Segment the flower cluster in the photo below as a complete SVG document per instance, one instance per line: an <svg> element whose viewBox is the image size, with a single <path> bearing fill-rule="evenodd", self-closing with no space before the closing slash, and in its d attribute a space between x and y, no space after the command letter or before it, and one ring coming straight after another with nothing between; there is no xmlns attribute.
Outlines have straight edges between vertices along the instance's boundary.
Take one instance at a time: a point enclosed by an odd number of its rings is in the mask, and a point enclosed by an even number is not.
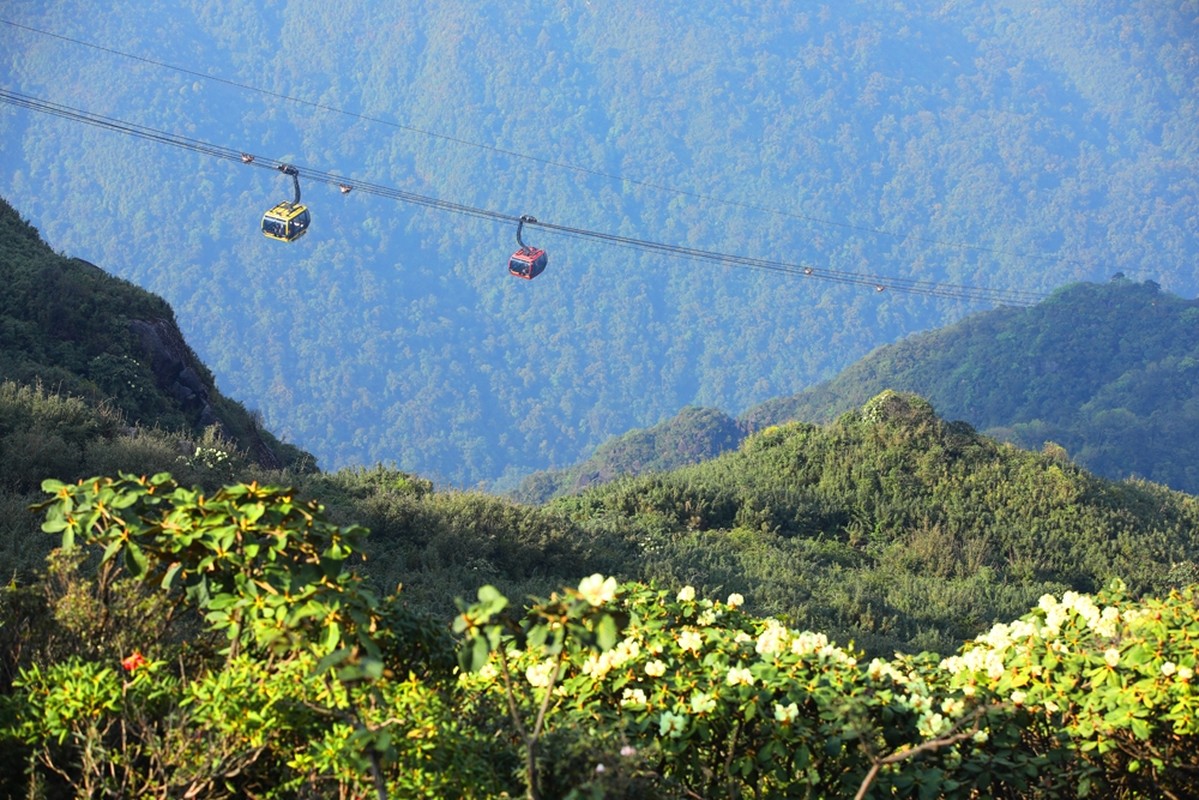
<svg viewBox="0 0 1199 800"><path fill-rule="evenodd" d="M744 599L734 595L725 604L698 598L692 586L671 592L631 584L609 592L598 575L579 584L579 597L593 597L625 622L604 651L583 645L555 662L540 645L519 657L531 684L545 685L550 663L562 663L564 672L555 694L563 725L601 726L657 760L661 774L684 783L703 780L711 763L721 763L770 796L835 795L830 776L867 772L872 757L941 741L912 765L877 773L880 793L902 791L906 771L927 770L928 781L953 775L964 797L989 796L996 757L1039 770L1046 755L1020 749L1024 726L1049 726L1053 741L1087 742L1079 751L1109 756L1117 736L1130 736L1139 742L1160 735L1157 752L1188 736L1199 736L1199 696L1192 689L1199 651L1199 603L1174 597L1160 607L1068 592L1060 598L1047 596L1022 619L995 625L948 659L926 654L858 662L859 654L833 644L824 634L792 629L777 619L752 617L739 609ZM1032 736L1040 748L1047 739L1040 730Z"/></svg>

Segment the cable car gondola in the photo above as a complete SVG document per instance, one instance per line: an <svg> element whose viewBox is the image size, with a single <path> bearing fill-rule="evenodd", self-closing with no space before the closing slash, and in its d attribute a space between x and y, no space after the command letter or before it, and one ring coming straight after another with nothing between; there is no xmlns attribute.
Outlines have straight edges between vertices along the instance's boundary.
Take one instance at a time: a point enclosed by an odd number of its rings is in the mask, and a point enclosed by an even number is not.
<svg viewBox="0 0 1199 800"><path fill-rule="evenodd" d="M537 223L536 218L526 215L522 215L519 220L516 237L520 248L509 257L508 270L513 276L528 280L531 280L543 272L546 266L548 258L545 250L525 245L521 237L522 228L525 222Z"/></svg>
<svg viewBox="0 0 1199 800"><path fill-rule="evenodd" d="M310 223L310 212L300 201L301 196L297 168L286 164L282 164L277 168L285 174L292 176L294 184L294 201L283 201L263 214L262 233L269 238L289 242L294 241L306 233Z"/></svg>

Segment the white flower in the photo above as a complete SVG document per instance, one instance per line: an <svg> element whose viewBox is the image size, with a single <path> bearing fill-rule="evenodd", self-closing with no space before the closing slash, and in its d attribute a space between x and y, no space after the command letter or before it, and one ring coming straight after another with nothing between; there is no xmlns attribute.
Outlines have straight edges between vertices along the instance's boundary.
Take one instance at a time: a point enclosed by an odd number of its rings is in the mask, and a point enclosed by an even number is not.
<svg viewBox="0 0 1199 800"><path fill-rule="evenodd" d="M733 593L728 596L727 605L731 608L738 608L744 604L744 597L739 593Z"/></svg>
<svg viewBox="0 0 1199 800"><path fill-rule="evenodd" d="M1173 675L1177 670L1177 664L1166 660L1161 667L1161 673L1166 677Z"/></svg>
<svg viewBox="0 0 1199 800"><path fill-rule="evenodd" d="M1119 609L1109 606L1104 608L1099 618L1093 625L1096 633L1100 636L1108 638L1114 637L1117 634L1120 621Z"/></svg>
<svg viewBox="0 0 1199 800"><path fill-rule="evenodd" d="M781 652L785 649L789 635L787 629L774 619L768 619L765 627L758 637L755 649L760 655L771 655Z"/></svg>
<svg viewBox="0 0 1199 800"><path fill-rule="evenodd" d="M661 677L666 672L666 664L660 660L655 659L647 663L644 669L647 676L652 677Z"/></svg>
<svg viewBox="0 0 1199 800"><path fill-rule="evenodd" d="M731 686L736 685L747 685L752 686L754 683L754 678L749 669L741 667L733 667L729 669L726 678L727 684Z"/></svg>
<svg viewBox="0 0 1199 800"><path fill-rule="evenodd" d="M692 602L695 598L695 588L689 585L685 585L678 593L677 598L678 602Z"/></svg>
<svg viewBox="0 0 1199 800"><path fill-rule="evenodd" d="M593 606L599 606L614 600L616 589L616 581L614 577L604 578L601 574L597 573L581 580L578 590L583 599Z"/></svg>
<svg viewBox="0 0 1199 800"><path fill-rule="evenodd" d="M822 655L832 655L835 648L829 649L829 643L826 635L822 633L815 633L808 631L803 631L791 642L791 649L794 654L800 656L810 653L818 653Z"/></svg>
<svg viewBox="0 0 1199 800"><path fill-rule="evenodd" d="M1120 658L1120 651L1116 648L1112 647L1104 651L1104 659L1107 665L1114 668L1118 665Z"/></svg>
<svg viewBox="0 0 1199 800"><path fill-rule="evenodd" d="M549 686L557 665L553 658L531 665L526 671L526 677L530 685L539 688L544 688Z"/></svg>
<svg viewBox="0 0 1199 800"><path fill-rule="evenodd" d="M918 722L918 730L927 737L934 738L940 734L946 729L951 727L951 723L940 713L924 714Z"/></svg>
<svg viewBox="0 0 1199 800"><path fill-rule="evenodd" d="M707 693L697 691L693 693L690 702L693 713L700 714L709 713L715 710L717 704L715 698L711 695Z"/></svg>
<svg viewBox="0 0 1199 800"><path fill-rule="evenodd" d="M647 704L647 698L643 690L639 688L632 688L626 687L623 691L621 699L621 705L624 706L636 705L643 706Z"/></svg>
<svg viewBox="0 0 1199 800"><path fill-rule="evenodd" d="M698 631L687 629L680 633L678 639L678 644L681 649L697 653L702 649L703 643L703 639L702 634Z"/></svg>
<svg viewBox="0 0 1199 800"><path fill-rule="evenodd" d="M964 711L964 700L953 698L946 698L941 705L941 709L942 713L950 716L955 717Z"/></svg>
<svg viewBox="0 0 1199 800"><path fill-rule="evenodd" d="M1014 690L1011 695L1011 699L1014 704L1018 706L1023 704L1026 698L1026 692L1019 690Z"/></svg>
<svg viewBox="0 0 1199 800"><path fill-rule="evenodd" d="M1185 666L1179 666L1177 672L1177 678L1179 681L1186 682L1190 681L1194 674L1192 668Z"/></svg>
<svg viewBox="0 0 1199 800"><path fill-rule="evenodd" d="M791 723L798 717L799 711L796 703L793 702L786 706L778 703L774 703L774 716L776 720L785 724Z"/></svg>
<svg viewBox="0 0 1199 800"><path fill-rule="evenodd" d="M875 657L870 663L867 668L867 674L870 679L876 681L880 680L885 676L895 678L896 672L892 666L885 660ZM958 665L961 661L960 657L955 656L943 660L941 666L955 673L961 669Z"/></svg>

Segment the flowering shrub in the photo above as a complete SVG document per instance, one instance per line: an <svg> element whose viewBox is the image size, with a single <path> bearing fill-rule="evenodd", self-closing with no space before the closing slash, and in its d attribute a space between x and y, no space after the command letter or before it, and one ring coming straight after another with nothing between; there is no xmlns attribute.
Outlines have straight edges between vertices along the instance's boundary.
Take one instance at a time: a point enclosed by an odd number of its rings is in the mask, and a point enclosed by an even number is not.
<svg viewBox="0 0 1199 800"><path fill-rule="evenodd" d="M1199 771L1199 698L1194 681L1199 655L1199 602L1195 586L1162 599L1130 601L1118 584L1097 598L1068 591L1059 599L1046 594L1033 611L1011 624L1000 624L942 663L952 686L975 697L992 696L1024 709L1045 738L1055 736L1070 751L1081 797L1111 791L1180 797L1192 794Z"/></svg>
<svg viewBox="0 0 1199 800"><path fill-rule="evenodd" d="M740 594L713 602L688 586L670 590L593 575L521 610L489 585L454 620L461 637L458 672L441 659L437 635L390 598L380 601L346 566L363 531L325 522L320 507L277 487L231 486L207 497L161 476L47 484L46 531L61 536L64 548L86 545L98 553L102 566L197 608L210 629L228 636L224 652L163 658L171 642L113 638L111 652L48 658L24 668L0 701L0 748L24 761L28 796L38 796L49 779L85 796L460 797L596 798L1009 797L1190 797L1199 767L1199 702L1194 689L1199 660L1199 598L1196 587L1158 599L1130 600L1118 586L1101 595L1046 596L1023 618L994 626L947 659L929 654L870 659L817 633L746 614ZM108 579L98 602L115 603L127 583Z"/></svg>
<svg viewBox="0 0 1199 800"><path fill-rule="evenodd" d="M1187 796L1199 761L1194 675L1199 654L1199 614L1193 590L1136 604L1118 595L1043 597L1038 608L1020 620L995 626L952 657L899 656L862 663L858 653L830 642L825 636L742 614L736 596L724 603L698 599L690 586L675 592L626 583L600 603L579 606L589 618L606 610L625 622L612 645L603 650L560 642L554 652L528 640L494 638L477 673L461 679L467 691L510 696L514 713L539 713L547 738L562 730L600 731L596 741L621 742L621 759L597 745L592 763L575 774L575 796L594 796L615 769L648 776L661 796L758 797L890 796L895 797L1085 797L1115 790L1123 796ZM589 597L602 578L593 575L573 594ZM485 593L495 607L503 598L491 589ZM545 606L534 605L529 615L544 615Z"/></svg>
<svg viewBox="0 0 1199 800"><path fill-rule="evenodd" d="M530 716L540 707L547 736L560 729L600 730L637 758L611 759L596 751L599 775L622 765L653 775L658 789L671 796L756 797L852 796L868 781L885 794L904 796L960 785L963 797L996 783L990 771L978 771L962 780L949 777L965 758L989 759L995 751L983 724L987 714L1004 710L979 705L924 673L936 664L912 659L860 664L857 652L834 644L821 634L793 630L772 619L758 619L739 611L740 597L724 603L698 599L690 586L676 593L627 583L602 607L581 609L591 616L603 608L627 622L608 649L563 645L556 655L526 640L494 641L491 659L462 681L475 692L512 693L514 704ZM921 760L900 770L895 754L923 746ZM598 779L584 770L577 778L580 792ZM599 577L585 580L576 593L584 597ZM523 690L509 681L512 675L525 677ZM547 678L552 663L557 671L557 684ZM497 603L493 589L485 595Z"/></svg>

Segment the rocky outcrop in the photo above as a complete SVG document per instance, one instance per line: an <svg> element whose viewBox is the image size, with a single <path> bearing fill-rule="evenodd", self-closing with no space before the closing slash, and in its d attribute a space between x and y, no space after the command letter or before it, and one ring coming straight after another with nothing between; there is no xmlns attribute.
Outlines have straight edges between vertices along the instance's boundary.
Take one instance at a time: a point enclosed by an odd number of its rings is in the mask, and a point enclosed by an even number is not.
<svg viewBox="0 0 1199 800"><path fill-rule="evenodd" d="M267 468L277 469L283 466L281 459L256 430L251 430L246 441L238 440L210 402L217 394L211 378L183 338L175 323L169 319L158 318L149 320L137 319L129 321L130 329L137 337L146 356L158 388L175 399L198 431L216 426L221 436L245 450L254 461Z"/></svg>

